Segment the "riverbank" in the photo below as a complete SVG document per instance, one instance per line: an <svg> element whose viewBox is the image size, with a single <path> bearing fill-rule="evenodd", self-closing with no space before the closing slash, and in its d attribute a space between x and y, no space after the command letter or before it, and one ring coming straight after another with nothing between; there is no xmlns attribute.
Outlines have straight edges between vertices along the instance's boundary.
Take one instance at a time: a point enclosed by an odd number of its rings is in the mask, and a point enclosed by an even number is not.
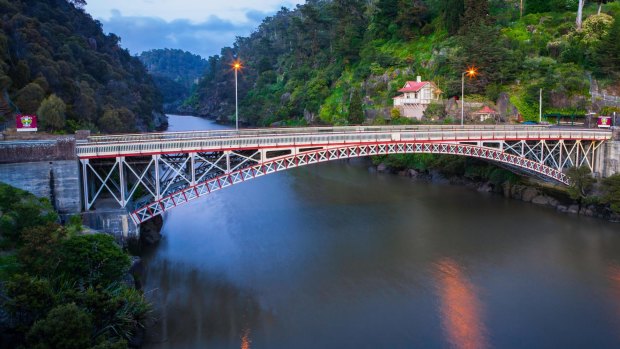
<svg viewBox="0 0 620 349"><path fill-rule="evenodd" d="M586 202L580 202L571 198L566 188L552 184L527 178L520 177L516 183L508 180L500 183L495 183L490 180L478 180L456 175L448 175L437 170L397 169L389 166L382 162L372 166L372 171L410 177L412 180L439 183L448 183L455 185L464 186L480 192L486 192L504 196L504 197L554 209L558 212L602 219L612 222L620 222L620 214L612 211L609 205ZM595 196L587 201L597 200Z"/></svg>

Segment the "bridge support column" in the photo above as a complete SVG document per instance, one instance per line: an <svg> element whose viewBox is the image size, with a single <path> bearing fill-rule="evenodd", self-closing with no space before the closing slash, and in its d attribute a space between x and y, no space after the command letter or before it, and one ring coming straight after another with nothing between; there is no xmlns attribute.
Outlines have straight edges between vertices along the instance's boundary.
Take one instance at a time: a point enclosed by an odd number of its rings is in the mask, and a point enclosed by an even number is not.
<svg viewBox="0 0 620 349"><path fill-rule="evenodd" d="M599 151L599 161L597 161L597 167L595 171L601 174L602 177L608 177L612 175L620 172L620 140L615 140L606 142Z"/></svg>

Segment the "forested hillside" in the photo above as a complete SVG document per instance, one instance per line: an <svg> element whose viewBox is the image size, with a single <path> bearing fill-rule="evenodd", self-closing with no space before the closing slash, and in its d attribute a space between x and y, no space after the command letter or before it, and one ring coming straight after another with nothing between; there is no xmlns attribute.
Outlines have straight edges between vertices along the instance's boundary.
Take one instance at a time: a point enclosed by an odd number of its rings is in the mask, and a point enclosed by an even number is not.
<svg viewBox="0 0 620 349"><path fill-rule="evenodd" d="M139 57L146 67L148 71L152 76L163 97L165 111L170 113L183 112L184 110L180 108L183 101L190 96L200 77L204 76L207 65L207 61L196 55L189 52L177 49L157 49L143 52Z"/></svg>
<svg viewBox="0 0 620 349"><path fill-rule="evenodd" d="M103 132L126 132L138 130L151 130L162 127L167 122L162 112L161 96L141 62L120 46L120 38L113 34L105 35L102 31L101 24L80 8L84 1L74 0L0 0L0 118L11 119L14 113L39 114L40 126L49 131L71 131L82 128Z"/></svg>
<svg viewBox="0 0 620 349"><path fill-rule="evenodd" d="M619 92L620 54L620 3L616 1L585 1L580 29L577 23L579 0L374 0L310 0L292 10L284 9L266 19L250 37L239 37L233 46L222 49L221 54L209 58L209 68L195 94L187 101L199 114L227 119L234 115L234 73L230 66L235 57L242 60L244 67L239 76L240 118L247 123L255 125L320 123L347 124L380 120L391 112L392 99L406 80L414 80L419 74L425 80L434 81L444 93L443 99L461 95L461 72L474 65L480 73L476 79L466 79L466 100L481 102L498 108L504 121L518 115L532 119L538 117L538 94L542 87L544 112L582 113L602 107L591 101L590 88L613 94ZM427 109L426 117L450 122L450 103Z"/></svg>

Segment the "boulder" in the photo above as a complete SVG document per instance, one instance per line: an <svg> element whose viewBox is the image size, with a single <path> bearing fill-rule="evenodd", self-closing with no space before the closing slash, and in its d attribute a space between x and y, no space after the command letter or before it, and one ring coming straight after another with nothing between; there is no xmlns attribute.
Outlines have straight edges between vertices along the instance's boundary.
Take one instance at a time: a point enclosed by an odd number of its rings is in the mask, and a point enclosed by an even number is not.
<svg viewBox="0 0 620 349"><path fill-rule="evenodd" d="M531 201L533 204L542 205L549 205L549 197L548 197L544 195L537 195L539 196L535 196Z"/></svg>
<svg viewBox="0 0 620 349"><path fill-rule="evenodd" d="M530 187L529 187L525 189L522 194L521 199L526 202L531 202L535 197L539 195L539 193L537 189Z"/></svg>
<svg viewBox="0 0 620 349"><path fill-rule="evenodd" d="M568 213L577 214L579 213L579 206L577 205L573 205L569 206L567 211Z"/></svg>
<svg viewBox="0 0 620 349"><path fill-rule="evenodd" d="M487 183L484 183L480 186L477 189L478 192L485 192L487 193L492 191L493 189L493 188L489 182L485 182Z"/></svg>
<svg viewBox="0 0 620 349"><path fill-rule="evenodd" d="M377 171L380 172L386 172L388 170L388 166L384 163L382 163L377 166Z"/></svg>

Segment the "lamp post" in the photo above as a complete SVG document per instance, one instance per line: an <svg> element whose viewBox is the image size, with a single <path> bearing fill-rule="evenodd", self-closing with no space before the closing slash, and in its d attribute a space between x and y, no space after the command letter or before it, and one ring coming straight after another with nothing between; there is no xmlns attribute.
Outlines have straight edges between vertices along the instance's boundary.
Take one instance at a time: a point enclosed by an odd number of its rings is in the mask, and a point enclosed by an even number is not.
<svg viewBox="0 0 620 349"><path fill-rule="evenodd" d="M541 88L540 87L539 102L539 124L543 123L542 122L542 93L543 89Z"/></svg>
<svg viewBox="0 0 620 349"><path fill-rule="evenodd" d="M237 79L238 72L242 67L241 63L238 59L233 62L233 68L235 72L235 112L236 130L238 131L239 127L238 126L238 77Z"/></svg>
<svg viewBox="0 0 620 349"><path fill-rule="evenodd" d="M466 71L462 73L462 85L461 106L461 126L464 126L464 79L465 75L466 75L471 78L475 77L477 73L477 71L475 67L471 67L466 70Z"/></svg>

